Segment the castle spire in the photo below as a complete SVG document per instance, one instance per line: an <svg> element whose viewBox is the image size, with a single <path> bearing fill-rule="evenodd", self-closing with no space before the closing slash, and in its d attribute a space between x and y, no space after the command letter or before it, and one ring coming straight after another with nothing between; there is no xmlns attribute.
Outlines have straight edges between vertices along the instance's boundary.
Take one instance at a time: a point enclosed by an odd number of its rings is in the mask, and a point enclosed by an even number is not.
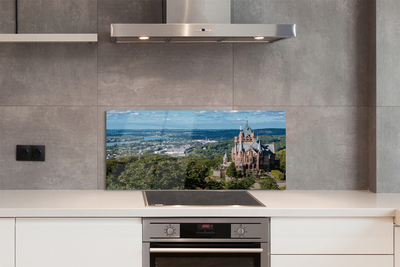
<svg viewBox="0 0 400 267"><path fill-rule="evenodd" d="M253 135L252 134L251 128L249 127L247 117L246 118L246 124L243 130L244 137L249 136Z"/></svg>
<svg viewBox="0 0 400 267"><path fill-rule="evenodd" d="M227 163L229 159L228 158L227 154L226 152L223 158L223 163L226 164Z"/></svg>

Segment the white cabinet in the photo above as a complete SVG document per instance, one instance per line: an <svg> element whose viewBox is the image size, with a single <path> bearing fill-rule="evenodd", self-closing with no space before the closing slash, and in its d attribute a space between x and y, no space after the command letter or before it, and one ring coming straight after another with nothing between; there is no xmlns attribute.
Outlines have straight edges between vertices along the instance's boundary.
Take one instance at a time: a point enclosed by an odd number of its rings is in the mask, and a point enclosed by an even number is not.
<svg viewBox="0 0 400 267"><path fill-rule="evenodd" d="M15 231L15 218L0 218L0 266L3 267L13 267L15 266L14 259L15 259L14 255L15 241L14 243Z"/></svg>
<svg viewBox="0 0 400 267"><path fill-rule="evenodd" d="M380 217L378 218L271 218L271 267L308 267L313 266L336 267L392 267L394 263L393 232L393 217Z"/></svg>
<svg viewBox="0 0 400 267"><path fill-rule="evenodd" d="M326 267L379 267L393 267L393 255L271 255L271 267L317 267L321 266Z"/></svg>
<svg viewBox="0 0 400 267"><path fill-rule="evenodd" d="M395 267L400 267L400 226L396 227L395 228Z"/></svg>
<svg viewBox="0 0 400 267"><path fill-rule="evenodd" d="M271 218L271 254L348 254L389 254L393 255L393 217L381 217L379 218Z"/></svg>
<svg viewBox="0 0 400 267"><path fill-rule="evenodd" d="M16 218L16 267L72 267L114 267L112 266L124 267L141 266L142 256L142 230L141 219L133 218L114 219L86 218L52 218L34 219Z"/></svg>

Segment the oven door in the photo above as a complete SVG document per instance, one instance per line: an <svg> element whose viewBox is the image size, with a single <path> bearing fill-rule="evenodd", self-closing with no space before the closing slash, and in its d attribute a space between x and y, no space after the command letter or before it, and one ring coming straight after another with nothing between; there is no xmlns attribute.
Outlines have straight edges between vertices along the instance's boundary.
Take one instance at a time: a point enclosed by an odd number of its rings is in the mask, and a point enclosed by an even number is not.
<svg viewBox="0 0 400 267"><path fill-rule="evenodd" d="M193 243L175 242L171 243L167 242L154 242L145 244L144 249L144 267L150 267L226 267L268 267L269 252L267 243Z"/></svg>

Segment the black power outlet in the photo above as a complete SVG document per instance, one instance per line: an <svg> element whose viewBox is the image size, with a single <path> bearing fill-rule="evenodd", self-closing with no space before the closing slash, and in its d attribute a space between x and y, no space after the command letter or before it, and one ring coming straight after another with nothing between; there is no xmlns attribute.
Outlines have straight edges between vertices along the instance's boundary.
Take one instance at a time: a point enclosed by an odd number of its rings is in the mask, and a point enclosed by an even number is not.
<svg viewBox="0 0 400 267"><path fill-rule="evenodd" d="M31 148L31 160L34 161L45 161L45 146L36 146L32 145Z"/></svg>
<svg viewBox="0 0 400 267"><path fill-rule="evenodd" d="M45 161L45 146L31 145L17 145L16 152L16 160L19 161Z"/></svg>
<svg viewBox="0 0 400 267"><path fill-rule="evenodd" d="M19 161L30 161L31 155L31 146L25 145L17 145L17 149L16 160Z"/></svg>

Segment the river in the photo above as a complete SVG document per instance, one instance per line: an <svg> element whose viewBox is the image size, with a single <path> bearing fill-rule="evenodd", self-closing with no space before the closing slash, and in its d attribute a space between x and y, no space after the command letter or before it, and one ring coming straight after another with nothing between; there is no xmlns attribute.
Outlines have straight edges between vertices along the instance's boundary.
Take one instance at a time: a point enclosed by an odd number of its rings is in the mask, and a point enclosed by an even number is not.
<svg viewBox="0 0 400 267"><path fill-rule="evenodd" d="M107 141L106 146L109 146L117 144L121 144L138 143L144 141L157 140L166 139L170 139L170 137L151 136L148 136L144 137L144 140L130 141L114 142L108 142Z"/></svg>

